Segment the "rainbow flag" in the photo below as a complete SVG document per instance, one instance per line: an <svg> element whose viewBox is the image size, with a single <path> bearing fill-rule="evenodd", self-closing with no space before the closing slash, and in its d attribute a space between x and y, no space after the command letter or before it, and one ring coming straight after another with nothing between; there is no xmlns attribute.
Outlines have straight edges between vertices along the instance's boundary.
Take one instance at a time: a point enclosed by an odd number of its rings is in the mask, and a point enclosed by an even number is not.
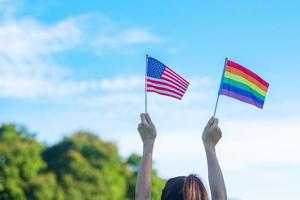
<svg viewBox="0 0 300 200"><path fill-rule="evenodd" d="M268 83L256 74L248 69L232 61L227 60L223 74L219 91L219 95L223 95L231 97L250 104L262 109L263 107L266 95L270 83Z"/></svg>

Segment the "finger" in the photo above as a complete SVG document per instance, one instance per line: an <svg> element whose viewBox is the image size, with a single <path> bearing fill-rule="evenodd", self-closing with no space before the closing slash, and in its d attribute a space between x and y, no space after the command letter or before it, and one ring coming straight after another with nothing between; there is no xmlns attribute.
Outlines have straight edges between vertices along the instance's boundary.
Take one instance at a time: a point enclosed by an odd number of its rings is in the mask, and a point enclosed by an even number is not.
<svg viewBox="0 0 300 200"><path fill-rule="evenodd" d="M145 116L145 114L143 113L140 114L141 122L143 123L147 123Z"/></svg>
<svg viewBox="0 0 300 200"><path fill-rule="evenodd" d="M151 119L150 115L147 113L145 113L145 118L147 121L149 125L153 126L154 124Z"/></svg>
<svg viewBox="0 0 300 200"><path fill-rule="evenodd" d="M138 131L142 130L142 129L144 125L142 122L140 124L139 122L137 129Z"/></svg>
<svg viewBox="0 0 300 200"><path fill-rule="evenodd" d="M210 121L210 127L213 125L216 119L215 117L212 117Z"/></svg>
<svg viewBox="0 0 300 200"><path fill-rule="evenodd" d="M214 122L213 123L214 126L218 126L218 122L219 122L218 118L215 118Z"/></svg>
<svg viewBox="0 0 300 200"><path fill-rule="evenodd" d="M205 128L206 129L210 127L211 127L212 124L214 120L214 117L211 117L207 123L207 124Z"/></svg>

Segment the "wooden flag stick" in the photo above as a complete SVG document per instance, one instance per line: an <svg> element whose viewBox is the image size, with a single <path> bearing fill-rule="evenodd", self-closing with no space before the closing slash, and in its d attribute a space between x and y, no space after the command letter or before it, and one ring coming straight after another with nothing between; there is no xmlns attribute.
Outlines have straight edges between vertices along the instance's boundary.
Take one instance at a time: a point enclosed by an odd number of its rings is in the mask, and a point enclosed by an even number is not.
<svg viewBox="0 0 300 200"><path fill-rule="evenodd" d="M227 56L225 59L223 71L221 79L219 88L216 102L214 112L213 117L215 117L218 105L220 93L222 83L226 67L228 59Z"/></svg>
<svg viewBox="0 0 300 200"><path fill-rule="evenodd" d="M215 117L217 109L219 98L220 94L218 94L215 106L213 117Z"/></svg>
<svg viewBox="0 0 300 200"><path fill-rule="evenodd" d="M148 54L146 54L146 61L145 76L145 113L147 113L147 85L146 80L147 76L148 64Z"/></svg>

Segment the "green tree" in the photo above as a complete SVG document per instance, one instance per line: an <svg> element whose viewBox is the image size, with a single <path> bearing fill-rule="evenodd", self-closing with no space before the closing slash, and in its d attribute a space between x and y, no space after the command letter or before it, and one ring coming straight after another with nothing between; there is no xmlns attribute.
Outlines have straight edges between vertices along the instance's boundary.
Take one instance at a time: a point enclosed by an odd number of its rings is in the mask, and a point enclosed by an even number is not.
<svg viewBox="0 0 300 200"><path fill-rule="evenodd" d="M34 140L34 135L30 133L23 127L8 124L0 126L0 186L0 198L6 200L13 200L38 199L37 195L40 187L44 187L43 193L47 193L44 199L53 199L55 196L55 192L46 181L39 182L39 180L44 179L43 171L47 165L42 159L41 155L45 147ZM54 175L49 174L46 176L52 176L53 188L56 183Z"/></svg>
<svg viewBox="0 0 300 200"><path fill-rule="evenodd" d="M33 134L28 131L25 127L8 124L0 126L0 199L7 200L92 200L135 200L135 194L134 193L139 163L141 158L136 154L132 154L125 162L121 157L118 152L117 146L112 143L102 141L95 135L91 133L80 131L56 144L52 146L48 147L36 141ZM153 190L152 195L153 199L159 199L164 182L153 169Z"/></svg>
<svg viewBox="0 0 300 200"><path fill-rule="evenodd" d="M127 187L127 181L128 169L126 165L122 160L118 153L117 147L111 143L101 141L98 137L91 133L81 131L68 138L66 138L61 142L47 149L44 154L44 158L48 164L48 171L54 171L65 194L65 199L76 200L91 200L95 199L108 200L124 200L126 195Z"/></svg>

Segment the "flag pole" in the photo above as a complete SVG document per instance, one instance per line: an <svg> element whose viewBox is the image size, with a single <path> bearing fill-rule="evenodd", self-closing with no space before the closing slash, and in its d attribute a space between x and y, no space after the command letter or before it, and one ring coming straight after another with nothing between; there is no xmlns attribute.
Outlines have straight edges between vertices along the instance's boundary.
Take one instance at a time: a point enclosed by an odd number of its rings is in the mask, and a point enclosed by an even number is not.
<svg viewBox="0 0 300 200"><path fill-rule="evenodd" d="M147 113L147 83L146 79L147 77L148 63L148 54L146 54L146 61L145 76L145 113Z"/></svg>
<svg viewBox="0 0 300 200"><path fill-rule="evenodd" d="M220 95L220 91L222 83L222 82L224 75L228 59L227 56L225 59L224 66L221 79L219 88L218 93L218 94L215 106L214 113L213 117L215 117L217 109L219 99Z"/></svg>

